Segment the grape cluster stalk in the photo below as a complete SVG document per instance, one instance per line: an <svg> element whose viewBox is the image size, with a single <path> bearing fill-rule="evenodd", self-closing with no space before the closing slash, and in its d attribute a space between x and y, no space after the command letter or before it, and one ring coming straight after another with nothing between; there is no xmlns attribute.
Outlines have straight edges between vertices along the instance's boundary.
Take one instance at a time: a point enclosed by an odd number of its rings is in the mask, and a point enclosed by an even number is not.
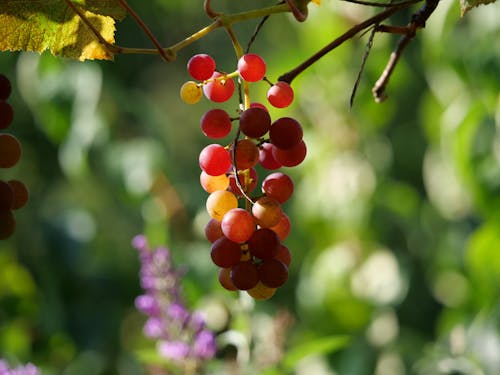
<svg viewBox="0 0 500 375"><path fill-rule="evenodd" d="M27 203L29 194L27 189L24 183L15 179L6 181L0 178L0 240L6 239L14 233L16 225L15 218L12 211L21 208ZM4 169L11 168L17 164L21 157L22 153L21 145L16 137L8 133L0 132L0 168ZM11 81L4 75L0 73L0 130L6 129L13 122L13 111L12 106L8 103L8 99L11 93Z"/></svg>
<svg viewBox="0 0 500 375"><path fill-rule="evenodd" d="M206 209L210 217L205 228L206 239L211 243L211 259L219 269L218 279L222 287L230 291L246 291L253 299L263 300L271 298L279 287L287 281L292 252L282 242L288 237L291 227L290 219L282 209L282 204L289 200L294 190L293 179L287 174L278 170L282 167L295 167L304 160L307 152L301 124L292 117L280 117L273 121L265 103L252 102L246 97L239 104L234 118L225 109L213 108L204 113L200 121L201 132L211 140L219 140L228 136L234 130L236 134L233 141L226 145L211 143L202 149L199 155L200 175L200 184L208 194ZM266 94L268 104L277 108L287 108L294 99L294 91L287 82L279 81L273 84L266 79L266 63L260 55L248 52L240 57L235 72L225 73L217 70L216 63L209 54L197 54L191 57L187 64L187 70L192 79L181 86L180 96L186 103L195 104L205 97L215 103L225 102L232 98L236 88L235 79L246 85L261 82L271 85ZM259 184L258 169L270 172Z"/></svg>

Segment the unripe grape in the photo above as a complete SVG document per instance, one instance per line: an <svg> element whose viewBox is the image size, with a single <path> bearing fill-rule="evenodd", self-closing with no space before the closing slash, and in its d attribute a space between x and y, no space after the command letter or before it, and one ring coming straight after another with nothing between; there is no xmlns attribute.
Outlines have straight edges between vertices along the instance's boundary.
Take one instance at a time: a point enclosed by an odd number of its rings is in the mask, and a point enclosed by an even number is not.
<svg viewBox="0 0 500 375"><path fill-rule="evenodd" d="M234 194L228 191L224 190L219 190L210 194L206 202L206 208L209 215L216 220L221 221L226 212L238 206L238 201Z"/></svg>
<svg viewBox="0 0 500 375"><path fill-rule="evenodd" d="M293 90L290 85L286 82L282 81L279 81L269 89L267 93L267 98L270 104L277 108L284 108L290 105L294 98L294 94Z"/></svg>
<svg viewBox="0 0 500 375"><path fill-rule="evenodd" d="M205 227L205 235L207 239L210 243L214 243L216 240L223 236L223 234L221 226L221 222L213 218L211 218L207 223Z"/></svg>
<svg viewBox="0 0 500 375"><path fill-rule="evenodd" d="M206 192L211 193L217 190L226 190L229 186L229 178L226 174L222 174L217 176L212 176L208 174L203 170L200 174L200 184Z"/></svg>
<svg viewBox="0 0 500 375"><path fill-rule="evenodd" d="M205 83L203 87L203 91L206 97L210 100L214 102L224 102L230 99L234 92L235 86L234 82L231 78L225 77L221 74L215 71L209 82Z"/></svg>
<svg viewBox="0 0 500 375"><path fill-rule="evenodd" d="M241 257L241 250L240 245L234 242L223 236L215 241L212 245L211 252L211 256L212 260L216 265L220 267L225 268L231 267L239 262Z"/></svg>
<svg viewBox="0 0 500 375"><path fill-rule="evenodd" d="M248 248L251 254L256 257L260 259L269 259L274 258L277 253L280 242L278 237L275 232L268 228L261 228L256 230L248 241Z"/></svg>
<svg viewBox="0 0 500 375"><path fill-rule="evenodd" d="M280 205L275 199L265 196L260 198L256 201L252 207L252 214L255 218L255 222L262 228L269 228L274 226L278 224L282 216L282 210Z"/></svg>
<svg viewBox="0 0 500 375"><path fill-rule="evenodd" d="M259 138L263 136L268 132L271 125L271 118L267 110L259 107L250 107L250 108L242 112L240 116L239 125L242 132L247 136L251 138Z"/></svg>
<svg viewBox="0 0 500 375"><path fill-rule="evenodd" d="M273 149L277 148L276 147L270 143L265 143L260 146L259 153L259 162L262 167L268 170L275 170L281 167L282 165L275 158L273 154Z"/></svg>
<svg viewBox="0 0 500 375"><path fill-rule="evenodd" d="M227 172L231 165L231 158L229 152L222 146L218 144L210 144L205 147L200 153L199 158L199 162L200 168L208 174L212 176L218 176L223 174Z"/></svg>
<svg viewBox="0 0 500 375"><path fill-rule="evenodd" d="M193 78L197 80L202 81L209 79L213 74L216 68L216 64L213 58L206 54L196 54L190 58L187 64L187 69L189 73Z"/></svg>
<svg viewBox="0 0 500 375"><path fill-rule="evenodd" d="M244 209L240 208L234 208L227 212L222 219L221 224L222 231L225 236L232 241L239 243L244 243L251 237L255 230L255 223L252 216L249 212Z"/></svg>
<svg viewBox="0 0 500 375"><path fill-rule="evenodd" d="M287 281L288 277L288 269L284 263L277 259L266 259L259 265L258 270L259 280L265 285L271 288L277 288L283 285Z"/></svg>
<svg viewBox="0 0 500 375"><path fill-rule="evenodd" d="M239 289L233 284L233 283L230 277L231 268L221 268L218 275L218 280L222 287L229 291L235 291Z"/></svg>
<svg viewBox="0 0 500 375"><path fill-rule="evenodd" d="M301 126L299 122L292 118L288 117L282 117L275 121L271 126L269 132L270 139L272 144L281 149L289 149L295 147L302 139L303 135L303 131Z"/></svg>
<svg viewBox="0 0 500 375"><path fill-rule="evenodd" d="M210 138L214 139L218 139L226 137L230 133L232 126L231 120L227 112L224 110L216 108L208 111L203 115L200 121L201 128L204 135Z"/></svg>
<svg viewBox="0 0 500 375"><path fill-rule="evenodd" d="M20 160L22 152L21 146L17 138L9 134L0 134L0 168L11 168Z"/></svg>
<svg viewBox="0 0 500 375"><path fill-rule="evenodd" d="M240 75L245 81L250 82L255 82L261 80L264 76L266 72L266 65L263 59L259 55L251 53L249 53L242 56L238 61L238 71Z"/></svg>
<svg viewBox="0 0 500 375"><path fill-rule="evenodd" d="M256 286L249 290L247 290L247 293L253 298L257 300L266 300L272 297L275 293L277 289L278 288L272 288L268 287L261 282L259 281Z"/></svg>
<svg viewBox="0 0 500 375"><path fill-rule="evenodd" d="M236 287L240 290L247 290L251 289L256 286L259 281L259 277L257 267L252 262L248 261L241 261L231 268L230 277L235 287Z"/></svg>
<svg viewBox="0 0 500 375"><path fill-rule="evenodd" d="M181 86L180 93L181 98L185 103L190 104L195 104L201 100L202 96L202 90L201 88L196 82L192 81L188 81Z"/></svg>
<svg viewBox="0 0 500 375"><path fill-rule="evenodd" d="M284 203L290 198L293 193L294 189L294 185L293 181L287 174L280 172L275 172L267 176L262 183L262 192L278 201L280 203Z"/></svg>
<svg viewBox="0 0 500 375"><path fill-rule="evenodd" d="M285 150L277 148L272 149L273 155L277 162L282 164L284 166L289 167L293 167L298 165L305 159L307 152L307 148L305 142L302 140L299 144L294 147L290 149Z"/></svg>
<svg viewBox="0 0 500 375"><path fill-rule="evenodd" d="M252 140L248 139L242 139L237 142L236 146L235 155L235 163L238 170L245 170L251 168L255 166L259 160L259 150L256 144Z"/></svg>

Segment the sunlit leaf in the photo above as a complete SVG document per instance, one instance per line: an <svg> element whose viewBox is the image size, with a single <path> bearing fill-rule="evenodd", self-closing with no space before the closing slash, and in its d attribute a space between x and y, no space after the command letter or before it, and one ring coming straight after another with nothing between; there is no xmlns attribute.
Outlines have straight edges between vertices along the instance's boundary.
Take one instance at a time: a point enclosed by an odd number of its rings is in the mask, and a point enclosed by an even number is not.
<svg viewBox="0 0 500 375"><path fill-rule="evenodd" d="M49 50L52 54L63 57L82 60L91 59L112 59L113 55L100 44L96 37L75 12L62 0L40 1L8 0L0 2L0 51L31 51L42 52ZM102 1L92 0L90 1L78 1L78 5L87 18L107 42L114 44L115 19L122 19L125 15L125 11L116 0L106 0Z"/></svg>
<svg viewBox="0 0 500 375"><path fill-rule="evenodd" d="M473 8L483 4L487 4L495 2L497 0L460 0L461 14L462 16Z"/></svg>

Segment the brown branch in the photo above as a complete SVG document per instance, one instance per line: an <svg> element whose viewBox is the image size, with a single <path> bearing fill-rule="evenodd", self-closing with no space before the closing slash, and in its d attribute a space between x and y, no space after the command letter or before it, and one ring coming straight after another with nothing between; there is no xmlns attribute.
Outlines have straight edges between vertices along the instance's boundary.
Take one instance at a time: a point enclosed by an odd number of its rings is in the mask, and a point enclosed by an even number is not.
<svg viewBox="0 0 500 375"><path fill-rule="evenodd" d="M298 9L293 1L294 0L285 0L286 3L289 7L292 13L296 19L297 21L302 22L306 20L308 14L307 13L307 8L305 13Z"/></svg>
<svg viewBox="0 0 500 375"><path fill-rule="evenodd" d="M432 14L436 8L440 0L426 0L420 9L412 15L411 21L406 28L406 35L402 36L399 40L395 51L392 52L388 62L384 70L372 89L373 94L376 102L382 102L387 98L386 89L392 74L405 48L415 36L417 30L424 28L427 20ZM402 30L400 28L396 28L397 32ZM389 28L384 28L384 31L391 29Z"/></svg>
<svg viewBox="0 0 500 375"><path fill-rule="evenodd" d="M204 8L205 12L209 18L213 19L220 15L220 14L212 10L211 5L211 0L205 0L204 3Z"/></svg>

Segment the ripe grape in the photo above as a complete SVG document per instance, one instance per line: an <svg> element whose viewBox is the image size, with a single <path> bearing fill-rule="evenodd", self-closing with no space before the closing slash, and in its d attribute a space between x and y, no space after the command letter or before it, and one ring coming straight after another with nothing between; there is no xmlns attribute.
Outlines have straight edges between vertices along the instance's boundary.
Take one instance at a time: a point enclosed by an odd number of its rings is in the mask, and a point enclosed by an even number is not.
<svg viewBox="0 0 500 375"><path fill-rule="evenodd" d="M202 131L208 138L218 139L226 137L230 133L232 126L231 120L227 112L221 109L216 108L208 111L203 115L200 122Z"/></svg>
<svg viewBox="0 0 500 375"><path fill-rule="evenodd" d="M9 210L13 208L14 198L14 194L13 190L9 184L7 182L0 180L0 211L4 211Z"/></svg>
<svg viewBox="0 0 500 375"><path fill-rule="evenodd" d="M221 286L230 291L235 291L239 289L233 284L233 283L230 277L231 268L221 268L219 271L218 279Z"/></svg>
<svg viewBox="0 0 500 375"><path fill-rule="evenodd" d="M189 73L193 78L197 80L202 81L209 79L213 74L216 68L216 64L214 59L210 55L204 54L196 54L190 58L187 64L187 69Z"/></svg>
<svg viewBox="0 0 500 375"><path fill-rule="evenodd" d="M242 112L240 116L240 121L239 125L242 132L247 136L251 138L259 138L266 134L271 126L271 118L267 110L257 107L250 107L250 108Z"/></svg>
<svg viewBox="0 0 500 375"><path fill-rule="evenodd" d="M229 178L226 174L222 174L217 176L212 176L208 174L203 170L200 174L200 184L206 192L211 193L217 190L226 190L229 186Z"/></svg>
<svg viewBox="0 0 500 375"><path fill-rule="evenodd" d="M4 129L8 127L11 123L13 119L13 110L9 103L0 100L0 129Z"/></svg>
<svg viewBox="0 0 500 375"><path fill-rule="evenodd" d="M219 190L210 194L206 202L206 208L209 215L216 220L221 221L226 212L238 206L238 202L236 196L232 193L228 191L224 190Z"/></svg>
<svg viewBox="0 0 500 375"><path fill-rule="evenodd" d="M282 81L279 81L271 87L267 93L267 99L271 105L277 108L284 108L290 105L294 98L294 94L293 90L290 85L286 82Z"/></svg>
<svg viewBox="0 0 500 375"><path fill-rule="evenodd" d="M259 280L265 285L272 288L277 288L283 285L287 281L288 277L288 268L284 263L277 259L266 259L259 265L258 270Z"/></svg>
<svg viewBox="0 0 500 375"><path fill-rule="evenodd" d="M190 81L186 82L181 86L180 93L181 98L185 103L190 104L195 104L201 100L202 94L202 90L200 86L195 82L193 81Z"/></svg>
<svg viewBox="0 0 500 375"><path fill-rule="evenodd" d="M256 230L248 241L248 247L251 254L256 257L260 259L269 259L274 258L278 250L280 243L278 236L275 232L268 228L261 228Z"/></svg>
<svg viewBox="0 0 500 375"><path fill-rule="evenodd" d="M303 135L303 131L301 126L299 122L292 118L288 117L283 117L275 121L271 126L269 133L270 139L272 144L281 149L289 149L295 147L302 139Z"/></svg>
<svg viewBox="0 0 500 375"><path fill-rule="evenodd" d="M255 166L259 160L259 150L256 144L252 140L248 139L242 139L237 142L235 152L235 165L238 170L245 170L251 168Z"/></svg>
<svg viewBox="0 0 500 375"><path fill-rule="evenodd" d="M249 194L254 190L256 186L258 181L258 177L257 173L253 167L248 170L238 171L239 181L244 190L245 194ZM236 178L233 173L229 176L230 186L229 190L238 196L243 196L241 191L236 182Z"/></svg>
<svg viewBox="0 0 500 375"><path fill-rule="evenodd" d="M277 148L272 149L273 155L277 162L281 163L284 166L289 167L293 167L298 165L304 160L307 153L307 148L305 142L302 140L299 144L294 147L290 149L285 150Z"/></svg>
<svg viewBox="0 0 500 375"><path fill-rule="evenodd" d="M223 236L216 240L212 245L211 252L211 256L212 260L216 265L220 267L225 268L231 267L239 262L241 257L241 250L240 245L234 242Z"/></svg>
<svg viewBox="0 0 500 375"><path fill-rule="evenodd" d="M289 267L291 263L291 254L289 250L285 245L281 244L278 249L278 251L275 257L275 259L277 259L281 261L285 266Z"/></svg>
<svg viewBox="0 0 500 375"><path fill-rule="evenodd" d="M200 168L208 174L212 176L218 176L223 174L227 172L231 165L231 158L229 152L223 146L216 144L210 144L203 149L200 153L199 158L199 162Z"/></svg>
<svg viewBox="0 0 500 375"><path fill-rule="evenodd" d="M277 289L278 288L272 288L268 287L261 282L259 281L255 287L249 290L247 290L247 293L253 298L257 300L266 300L272 297L275 293Z"/></svg>
<svg viewBox="0 0 500 375"><path fill-rule="evenodd" d="M259 278L258 271L256 265L249 261L241 261L235 265L231 269L230 276L234 286L240 290L247 290L251 289L257 285Z"/></svg>
<svg viewBox="0 0 500 375"><path fill-rule="evenodd" d="M280 205L277 201L270 197L265 196L260 198L256 201L252 207L252 214L255 218L255 222L262 228L267 228L272 227L278 224L282 216L282 210Z"/></svg>
<svg viewBox="0 0 500 375"><path fill-rule="evenodd" d="M267 113L268 111L267 107L263 104L259 102L252 102L249 107L252 108L260 108L266 111Z"/></svg>
<svg viewBox="0 0 500 375"><path fill-rule="evenodd" d="M267 176L262 183L262 192L268 196L273 198L281 204L285 202L290 198L293 193L294 189L294 184L292 179L287 175L281 172L275 172Z"/></svg>
<svg viewBox="0 0 500 375"><path fill-rule="evenodd" d="M213 243L218 239L223 236L223 234L221 226L221 222L213 218L211 218L208 222L205 227L205 235L207 239L210 243Z"/></svg>
<svg viewBox="0 0 500 375"><path fill-rule="evenodd" d="M266 72L266 65L263 59L259 55L251 53L249 53L242 56L238 61L238 71L240 75L245 81L250 82L255 82L261 80L264 76Z"/></svg>
<svg viewBox="0 0 500 375"><path fill-rule="evenodd" d="M260 146L259 153L259 162L262 167L268 170L275 170L281 167L282 165L275 158L273 154L273 149L277 148L276 147L270 143L265 143Z"/></svg>
<svg viewBox="0 0 500 375"><path fill-rule="evenodd" d="M0 240L6 239L7 238L14 233L16 225L14 217L11 210L3 210L1 211L0 212Z"/></svg>
<svg viewBox="0 0 500 375"><path fill-rule="evenodd" d="M10 96L11 92L11 85L10 81L5 75L1 74L0 75L0 100L5 100Z"/></svg>
<svg viewBox="0 0 500 375"><path fill-rule="evenodd" d="M18 162L21 157L22 152L20 143L17 138L9 134L0 134L0 168L9 168L14 166Z"/></svg>
<svg viewBox="0 0 500 375"><path fill-rule="evenodd" d="M270 229L274 231L278 236L281 241L283 241L289 236L291 228L291 225L289 217L284 212L281 217L279 222L274 226L270 227Z"/></svg>
<svg viewBox="0 0 500 375"><path fill-rule="evenodd" d="M210 100L214 102L224 102L230 99L234 92L235 88L234 82L232 78L224 77L220 72L214 72L209 82L205 83L203 87L203 91L206 97Z"/></svg>
<svg viewBox="0 0 500 375"><path fill-rule="evenodd" d="M240 208L234 208L227 212L222 219L221 224L222 231L225 236L232 241L239 243L244 243L251 237L255 230L255 224L254 220L252 216L249 212L244 209Z"/></svg>

